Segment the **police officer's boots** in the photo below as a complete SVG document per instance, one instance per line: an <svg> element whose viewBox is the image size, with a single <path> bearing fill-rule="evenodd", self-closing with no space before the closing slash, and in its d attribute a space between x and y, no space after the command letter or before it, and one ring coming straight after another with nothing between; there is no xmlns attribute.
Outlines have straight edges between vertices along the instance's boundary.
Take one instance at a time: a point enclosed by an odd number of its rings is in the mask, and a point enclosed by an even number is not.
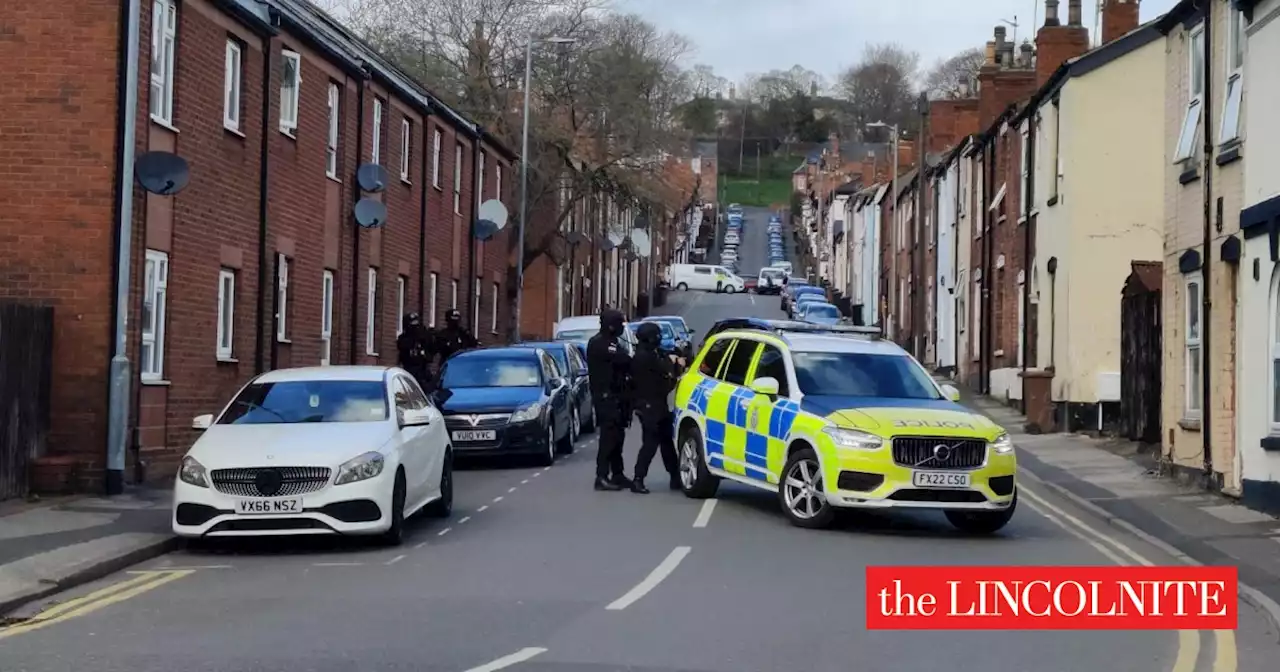
<svg viewBox="0 0 1280 672"><path fill-rule="evenodd" d="M634 478L630 488L633 493L642 494L649 494L650 490L646 486L642 478Z"/></svg>
<svg viewBox="0 0 1280 672"><path fill-rule="evenodd" d="M618 491L622 489L622 486L608 479L596 477L594 484L594 489L598 491Z"/></svg>

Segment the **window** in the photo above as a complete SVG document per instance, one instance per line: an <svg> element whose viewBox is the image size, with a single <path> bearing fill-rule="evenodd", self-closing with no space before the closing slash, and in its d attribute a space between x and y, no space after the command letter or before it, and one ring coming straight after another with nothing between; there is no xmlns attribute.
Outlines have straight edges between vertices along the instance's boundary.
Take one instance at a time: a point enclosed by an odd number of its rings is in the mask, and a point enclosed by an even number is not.
<svg viewBox="0 0 1280 672"><path fill-rule="evenodd" d="M382 138L383 114L383 104L381 99L375 98L373 106L371 155L370 162L374 164L380 165Z"/></svg>
<svg viewBox="0 0 1280 672"><path fill-rule="evenodd" d="M1189 86L1189 94L1188 107L1183 122L1175 154L1175 162L1187 161L1196 155L1196 142L1202 110L1202 99L1204 88L1204 42L1203 25L1192 30L1189 42L1189 64L1188 68Z"/></svg>
<svg viewBox="0 0 1280 672"><path fill-rule="evenodd" d="M438 189L441 188L440 175L440 163L442 135L440 129L433 129L432 150L432 182L434 187Z"/></svg>
<svg viewBox="0 0 1280 672"><path fill-rule="evenodd" d="M503 193L502 189L503 185L503 166L500 164L496 164L494 172L495 178L495 198L502 200L503 198Z"/></svg>
<svg viewBox="0 0 1280 672"><path fill-rule="evenodd" d="M429 290L428 311L429 309L428 322L429 326L433 328L436 326L437 300L438 273L432 271L429 278Z"/></svg>
<svg viewBox="0 0 1280 672"><path fill-rule="evenodd" d="M1028 180L1031 168L1030 163L1030 143L1029 122L1026 123L1028 127L1024 127L1021 133L1021 171L1019 217L1024 216L1027 212L1027 207L1030 189Z"/></svg>
<svg viewBox="0 0 1280 672"><path fill-rule="evenodd" d="M326 174L332 178L337 178L338 158L338 144L340 132L340 92L338 84L330 82L328 93L328 132L326 162Z"/></svg>
<svg viewBox="0 0 1280 672"><path fill-rule="evenodd" d="M402 122L401 151L401 159L400 176L403 181L408 182L410 178L411 149L412 129L411 121L405 118Z"/></svg>
<svg viewBox="0 0 1280 672"><path fill-rule="evenodd" d="M1201 279L1198 275L1187 278L1185 286L1185 315L1186 319L1185 344L1186 389L1185 394L1185 418L1200 418L1201 409L1202 373L1201 332Z"/></svg>
<svg viewBox="0 0 1280 672"><path fill-rule="evenodd" d="M451 281L451 295L450 310L456 310L458 305L458 280L455 279Z"/></svg>
<svg viewBox="0 0 1280 672"><path fill-rule="evenodd" d="M474 289L473 304L471 310L473 318L472 335L479 333L479 326L480 306L482 298L482 278L477 277L475 280Z"/></svg>
<svg viewBox="0 0 1280 672"><path fill-rule="evenodd" d="M1059 183L1062 176L1061 139L1061 111L1059 103L1055 102L1053 106L1053 137L1052 141L1053 161L1051 168L1054 174L1050 180L1050 198L1054 198L1058 196L1059 192Z"/></svg>
<svg viewBox="0 0 1280 672"><path fill-rule="evenodd" d="M1234 9L1228 9L1227 54L1226 60L1227 78L1225 89L1225 100L1220 132L1219 142L1225 144L1239 139L1240 133L1239 121L1242 98L1242 70L1244 63L1245 36L1243 15L1241 11Z"/></svg>
<svg viewBox="0 0 1280 672"><path fill-rule="evenodd" d="M982 328L981 317L981 305L982 289L980 280L975 280L973 286L972 309L972 351L974 354L974 361L980 360L981 355L981 332Z"/></svg>
<svg viewBox="0 0 1280 672"><path fill-rule="evenodd" d="M773 346L765 344L757 364L753 380L770 377L778 381L778 391L779 397L784 398L789 396L789 387L784 355L780 350Z"/></svg>
<svg viewBox="0 0 1280 672"><path fill-rule="evenodd" d="M1271 297L1272 314L1271 319L1272 327L1270 352L1272 361L1271 372L1271 400L1270 431L1272 435L1280 434L1280 271L1277 271L1272 282Z"/></svg>
<svg viewBox="0 0 1280 672"><path fill-rule="evenodd" d="M700 365L699 369L702 374L714 378L724 358L732 339L725 338L718 340L710 346Z"/></svg>
<svg viewBox="0 0 1280 672"><path fill-rule="evenodd" d="M173 121L174 68L176 41L176 3L172 0L156 0L153 5L150 77L150 113L153 119L171 125Z"/></svg>
<svg viewBox="0 0 1280 672"><path fill-rule="evenodd" d="M241 106L242 53L240 44L233 39L228 39L226 44L224 90L224 126L228 129L238 131L240 126Z"/></svg>
<svg viewBox="0 0 1280 672"><path fill-rule="evenodd" d="M725 368L723 380L728 383L736 385L745 385L747 373L751 363L760 344L754 341L739 340L736 345Z"/></svg>
<svg viewBox="0 0 1280 672"><path fill-rule="evenodd" d="M566 289L564 279L564 268L561 266L556 266L556 320L559 321L564 318L564 309L563 300Z"/></svg>
<svg viewBox="0 0 1280 672"><path fill-rule="evenodd" d="M231 360L233 353L235 290L236 275L234 271L227 269L222 269L219 273L218 298L218 321L216 329L216 355L219 360Z"/></svg>
<svg viewBox="0 0 1280 672"><path fill-rule="evenodd" d="M285 255L279 254L277 258L277 311L275 316L276 320L276 341L281 342L287 342L288 290L290 261Z"/></svg>
<svg viewBox="0 0 1280 672"><path fill-rule="evenodd" d="M331 350L333 319L334 295L334 275L332 271L324 270L322 277L322 309L321 332L321 365L328 365L331 360Z"/></svg>
<svg viewBox="0 0 1280 672"><path fill-rule="evenodd" d="M161 380L164 374L163 365L165 339L168 257L166 253L147 249L145 261L145 287L143 299L141 321L142 340L140 356L140 375L143 380Z"/></svg>
<svg viewBox="0 0 1280 672"><path fill-rule="evenodd" d="M455 143L455 150L454 179L454 212L461 215L462 164L463 162L463 146L459 143Z"/></svg>
<svg viewBox="0 0 1280 672"><path fill-rule="evenodd" d="M378 272L376 268L370 267L367 272L366 322L366 355L377 356L376 324L377 312L377 276Z"/></svg>
<svg viewBox="0 0 1280 672"><path fill-rule="evenodd" d="M280 98L280 130L289 135L295 135L298 125L300 94L300 87L302 82L301 69L301 59L299 54L285 49L282 53L282 65L283 69Z"/></svg>
<svg viewBox="0 0 1280 672"><path fill-rule="evenodd" d="M491 326L490 330L492 334L498 334L499 283L492 283L491 308ZM557 302L559 303L559 298Z"/></svg>
<svg viewBox="0 0 1280 672"><path fill-rule="evenodd" d="M397 337L403 333L403 323L406 312L406 289L407 279L403 276L397 276L397 302L396 325L396 333Z"/></svg>
<svg viewBox="0 0 1280 672"><path fill-rule="evenodd" d="M481 150L479 154L478 176L479 184L479 192L477 196L477 204L483 202L484 198L486 179L487 155L485 151Z"/></svg>

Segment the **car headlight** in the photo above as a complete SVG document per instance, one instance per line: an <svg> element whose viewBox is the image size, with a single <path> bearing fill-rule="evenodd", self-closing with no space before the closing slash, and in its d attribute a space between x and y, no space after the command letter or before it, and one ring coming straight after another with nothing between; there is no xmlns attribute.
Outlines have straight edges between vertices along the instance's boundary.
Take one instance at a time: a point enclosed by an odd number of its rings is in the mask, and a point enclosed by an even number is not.
<svg viewBox="0 0 1280 672"><path fill-rule="evenodd" d="M536 403L515 411L510 418L510 422L515 423L528 422L536 420L540 418L542 407L542 403Z"/></svg>
<svg viewBox="0 0 1280 672"><path fill-rule="evenodd" d="M183 482L198 487L208 488L209 484L207 474L205 467L192 457L185 455L181 462L179 470L179 479Z"/></svg>
<svg viewBox="0 0 1280 672"><path fill-rule="evenodd" d="M844 448L862 450L875 450L883 447L883 440L879 437L869 433L858 430L833 427L829 427L823 430L829 436L839 448Z"/></svg>
<svg viewBox="0 0 1280 672"><path fill-rule="evenodd" d="M1013 452L1014 447L1010 436L1006 433L1002 433L990 442L992 447L997 454L1005 454Z"/></svg>
<svg viewBox="0 0 1280 672"><path fill-rule="evenodd" d="M385 465L385 457L379 452L368 452L354 458L342 464L338 469L338 474L335 480L335 485L339 485L367 480L376 477L382 473Z"/></svg>

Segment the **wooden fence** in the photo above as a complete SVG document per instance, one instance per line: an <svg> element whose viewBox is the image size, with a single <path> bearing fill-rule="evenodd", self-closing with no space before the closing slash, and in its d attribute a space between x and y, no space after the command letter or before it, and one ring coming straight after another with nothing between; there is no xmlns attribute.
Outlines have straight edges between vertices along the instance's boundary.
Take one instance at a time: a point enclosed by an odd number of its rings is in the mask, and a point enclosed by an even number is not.
<svg viewBox="0 0 1280 672"><path fill-rule="evenodd" d="M43 454L49 426L53 331L53 308L47 307L8 303L0 303L0 499L26 496L28 484L28 464Z"/></svg>

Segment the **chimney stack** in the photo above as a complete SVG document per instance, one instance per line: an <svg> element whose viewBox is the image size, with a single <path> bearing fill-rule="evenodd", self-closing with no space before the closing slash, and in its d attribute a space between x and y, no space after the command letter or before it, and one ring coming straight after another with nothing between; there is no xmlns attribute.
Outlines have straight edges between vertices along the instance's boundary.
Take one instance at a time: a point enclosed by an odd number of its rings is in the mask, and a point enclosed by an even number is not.
<svg viewBox="0 0 1280 672"><path fill-rule="evenodd" d="M996 65L996 44L993 40L986 43L984 67L992 67Z"/></svg>
<svg viewBox="0 0 1280 672"><path fill-rule="evenodd" d="M1103 0L1100 10L1101 14L1102 33L1101 38L1103 44L1111 42L1136 29L1139 25L1139 0Z"/></svg>
<svg viewBox="0 0 1280 672"><path fill-rule="evenodd" d="M1078 27L1082 26L1082 0L1068 0L1068 25L1072 27Z"/></svg>
<svg viewBox="0 0 1280 672"><path fill-rule="evenodd" d="M1044 26L1047 27L1055 27L1061 25L1058 12L1059 6L1059 0L1046 0L1046 16Z"/></svg>

